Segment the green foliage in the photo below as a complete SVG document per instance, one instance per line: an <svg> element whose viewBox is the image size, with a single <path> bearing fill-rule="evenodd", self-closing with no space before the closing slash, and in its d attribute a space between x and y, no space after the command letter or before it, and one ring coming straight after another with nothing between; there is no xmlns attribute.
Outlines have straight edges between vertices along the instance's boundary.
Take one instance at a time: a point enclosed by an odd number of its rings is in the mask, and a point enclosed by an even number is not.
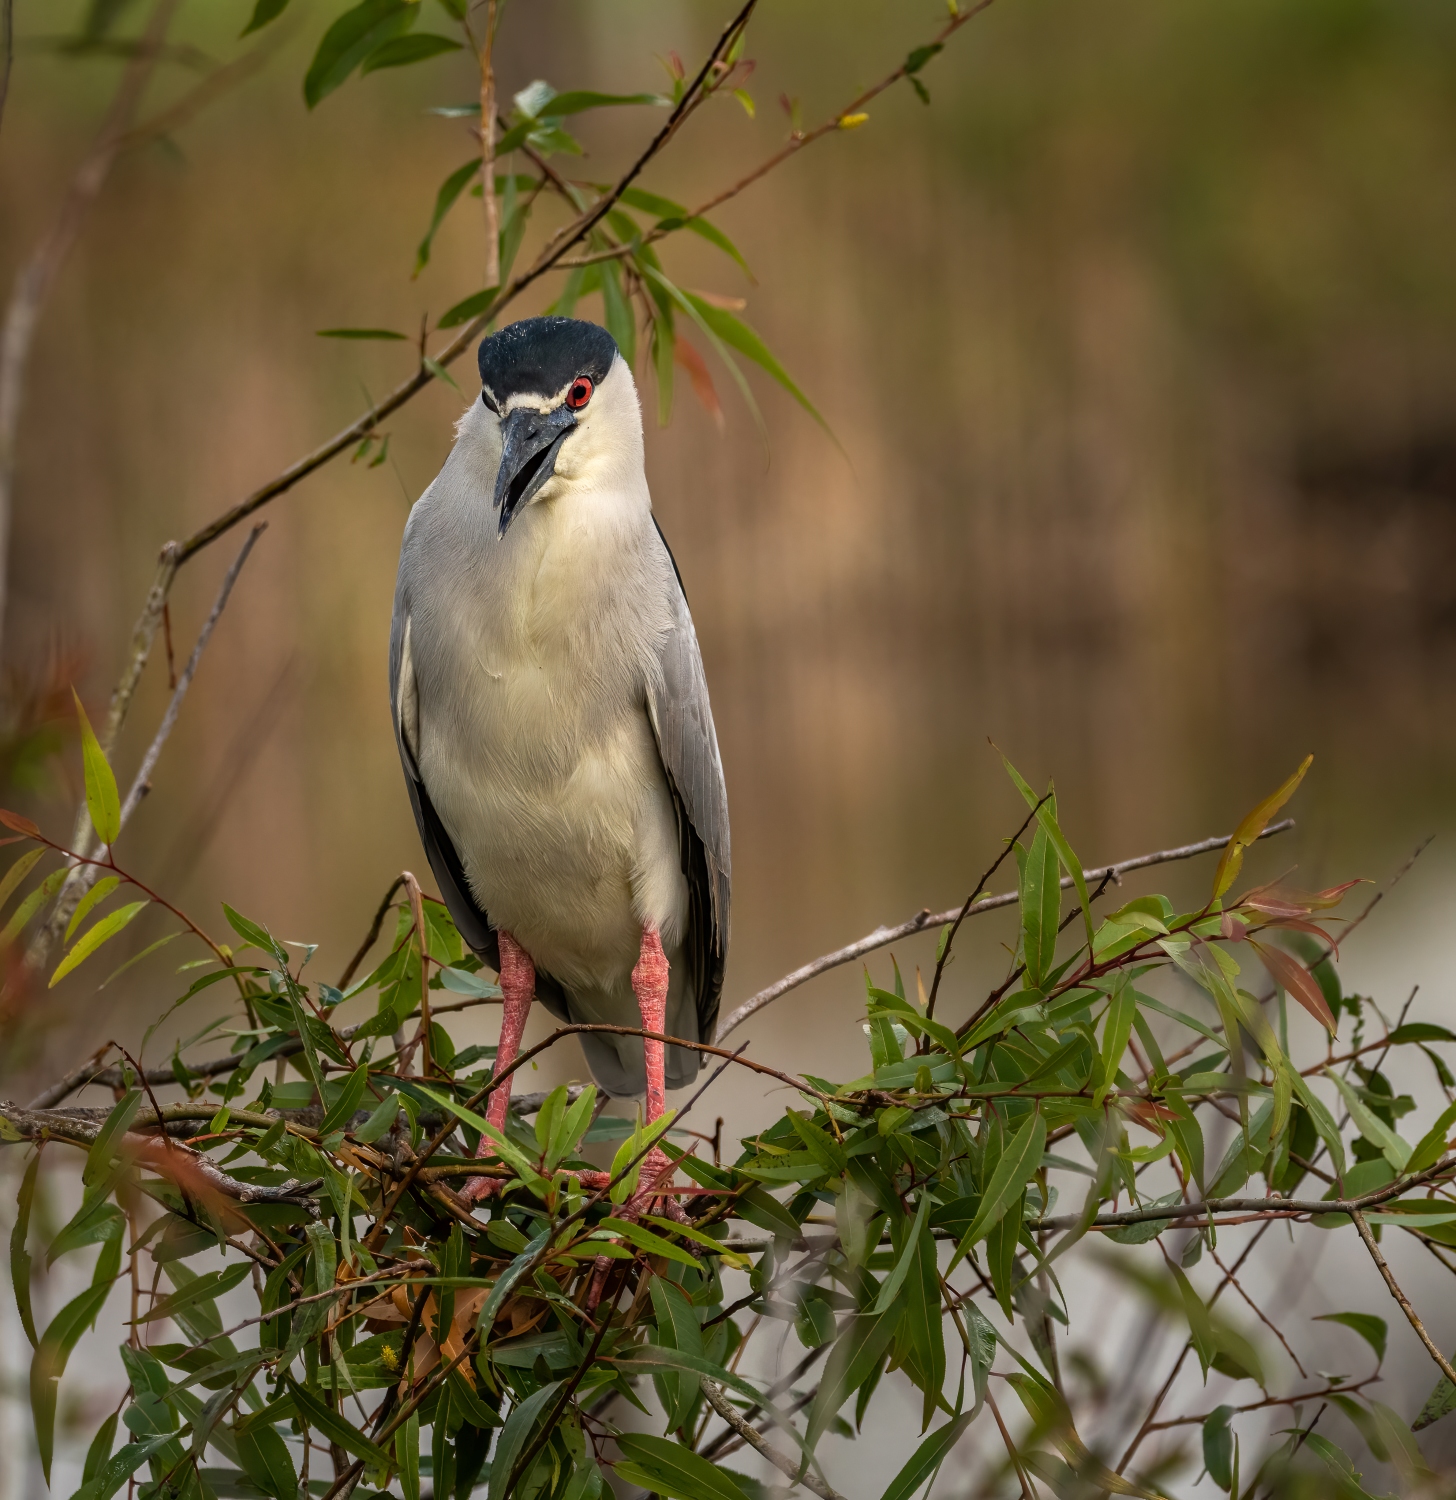
<svg viewBox="0 0 1456 1500"><path fill-rule="evenodd" d="M166 1149L142 1149L150 1105L133 1087L86 1139L82 1205L49 1244L47 1262L99 1245L92 1284L34 1337L28 1241L37 1159L25 1173L11 1248L12 1283L34 1354L30 1396L43 1458L49 1464L59 1378L122 1268L126 1203L152 1202L158 1214L137 1246L172 1282L146 1299L137 1326L179 1325L190 1343L122 1351L133 1381L123 1446L110 1434L88 1460L87 1497L109 1494L145 1464L161 1486L180 1482L188 1450L210 1443L259 1494L294 1495L306 1430L379 1485L420 1495L425 1476L546 1498L602 1494L607 1473L667 1496L746 1496L749 1483L701 1451L708 1382L748 1409L776 1410L766 1386L729 1368L752 1320L786 1323L822 1366L800 1430L783 1414L769 1419L807 1465L853 1401L860 1422L888 1370L920 1391L922 1440L885 1495L904 1500L926 1483L979 1416L999 1345L1015 1357L1007 1377L1033 1422L1019 1461L1052 1484L1148 1495L1145 1485L1109 1470L1077 1434L1066 1399L996 1329L1021 1323L1049 1372L1057 1368L1051 1321L1067 1319L1051 1264L1082 1237L1105 1234L1125 1285L1184 1328L1206 1379L1268 1380L1257 1346L1172 1257L1159 1275L1129 1257L1180 1221L1211 1238L1221 1207L1327 1152L1374 1222L1442 1234L1453 1106L1412 1144L1396 1128L1408 1106L1387 1081L1384 1051L1447 1043L1423 1022L1385 1036L1380 1059L1298 1071L1233 956L1290 930L1306 936L1342 893L1263 887L1180 914L1162 897L1140 897L1095 922L1092 893L1063 923L1059 882L1086 887L1055 807L1014 778L1033 810L1018 845L1020 916L1009 978L978 1005L948 997L940 1012L867 980L864 1007L867 1072L851 1080L802 1079L798 1103L747 1140L732 1164L712 1164L674 1145L672 1115L620 1138L606 1183L583 1177L596 1091L558 1088L502 1131L485 1119L489 1058L431 1021L429 1076L405 1068L392 1039L422 1037L421 994L491 996L440 903L425 899L423 930L404 904L382 962L346 992L306 984L265 925L225 907L226 922L257 961L203 975L178 1003L227 980L249 1024L223 1078L175 1063L177 1081L196 1102L202 1154L226 1153L226 1170L254 1196L217 1191ZM701 1189L683 1223L635 1197L642 1158L659 1145ZM1202 1424L1203 1459L1214 1482L1232 1492L1241 1460L1235 1406L1223 1403ZM1339 1390L1378 1444L1410 1468L1420 1456L1384 1409ZM225 1336L221 1302L261 1285L261 1321L240 1345ZM611 1416L611 1397L639 1404L655 1393L664 1435L623 1431ZM1172 1160L1208 1193L1194 1212L1143 1174ZM1220 1108L1241 1122L1207 1179L1205 1129ZM1261 1473L1342 1456L1309 1443L1266 1455ZM1385 1354L1386 1322L1354 1312L1326 1314ZM497 1188L474 1217L451 1191L484 1170ZM1054 1202L1069 1170L1087 1181L1081 1209L1058 1215ZM1159 971L1204 1000L1172 1004L1147 992ZM969 1411L945 1384L963 1359L975 1397ZM336 1014L372 998L374 1014L343 1032ZM813 1240L808 1222L827 1203L838 1233ZM1433 1421L1456 1403L1438 1388L1420 1421ZM967 1259L986 1300L958 1289ZM1240 827L1252 841L1277 797ZM298 1081L270 1077L280 1058Z"/></svg>

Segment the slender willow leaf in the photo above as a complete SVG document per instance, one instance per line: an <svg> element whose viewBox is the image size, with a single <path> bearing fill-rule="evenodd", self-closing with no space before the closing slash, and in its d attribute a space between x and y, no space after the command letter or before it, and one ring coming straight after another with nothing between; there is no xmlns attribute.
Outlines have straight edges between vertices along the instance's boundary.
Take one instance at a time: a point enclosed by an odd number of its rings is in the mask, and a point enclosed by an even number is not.
<svg viewBox="0 0 1456 1500"><path fill-rule="evenodd" d="M510 1480L517 1461L544 1410L553 1399L562 1383L557 1379L545 1385L514 1406L497 1440L492 1460L488 1494L489 1500L507 1500L511 1493Z"/></svg>
<svg viewBox="0 0 1456 1500"><path fill-rule="evenodd" d="M193 1308L205 1302L210 1303L242 1282L249 1275L250 1263L244 1263L203 1274L188 1282L172 1294L153 1303L149 1310L136 1321L146 1323L165 1317L173 1317L179 1312ZM171 1267L171 1273L179 1268Z"/></svg>
<svg viewBox="0 0 1456 1500"><path fill-rule="evenodd" d="M970 1250L1003 1216L1015 1201L1021 1198L1026 1184L1041 1166L1047 1131L1044 1118L1038 1109L1021 1127L1005 1148L983 1197L975 1219L958 1246L951 1263L952 1270Z"/></svg>
<svg viewBox="0 0 1456 1500"><path fill-rule="evenodd" d="M361 1067L355 1069L345 1083L336 1100L327 1110L319 1126L320 1135L325 1136L336 1130L345 1128L360 1108L366 1091L369 1076L367 1067Z"/></svg>
<svg viewBox="0 0 1456 1500"><path fill-rule="evenodd" d="M1245 852L1258 838L1276 812L1280 810L1298 787L1312 762L1313 756L1308 754L1293 775L1269 797L1257 805L1240 823L1222 854L1215 874L1213 894L1215 899L1221 898L1237 878Z"/></svg>
<svg viewBox="0 0 1456 1500"><path fill-rule="evenodd" d="M86 715L78 695L72 689L80 725L87 807L93 827L100 841L108 846L114 843L120 832L120 802L115 778Z"/></svg>
<svg viewBox="0 0 1456 1500"><path fill-rule="evenodd" d="M1168 1267L1178 1288L1189 1325L1191 1337L1206 1380L1209 1367L1217 1350L1213 1327L1208 1309L1181 1268L1170 1262Z"/></svg>
<svg viewBox="0 0 1456 1500"><path fill-rule="evenodd" d="M438 190L430 224L424 237L417 249L416 263L413 274L417 276L429 261L433 240L444 219L462 192L472 180L479 177L481 172L481 158L477 155L464 163L449 175Z"/></svg>
<svg viewBox="0 0 1456 1500"><path fill-rule="evenodd" d="M175 1433L164 1433L128 1443L106 1462L73 1496L71 1500L110 1500L148 1459L176 1441ZM296 1481L294 1492L285 1499L292 1500L296 1490ZM112 1434L116 1429L112 1418Z"/></svg>
<svg viewBox="0 0 1456 1500"><path fill-rule="evenodd" d="M299 1485L291 1454L283 1438L275 1428L265 1423L256 1423L235 1431L234 1438L239 1463L253 1484L275 1500L297 1500Z"/></svg>
<svg viewBox="0 0 1456 1500"><path fill-rule="evenodd" d="M310 1426L326 1436L331 1443L335 1443L369 1463L384 1467L389 1465L389 1455L380 1447L307 1388L295 1381L290 1381L290 1390L299 1414Z"/></svg>
<svg viewBox="0 0 1456 1500"><path fill-rule="evenodd" d="M1445 1153L1448 1134L1456 1123L1456 1103L1446 1109L1416 1145L1407 1163L1406 1170L1413 1173L1426 1170L1440 1160Z"/></svg>
<svg viewBox="0 0 1456 1500"><path fill-rule="evenodd" d="M64 1306L48 1326L36 1347L30 1370L30 1396L35 1435L45 1477L49 1485L53 1452L58 1383L76 1343L99 1314L110 1291L110 1283L92 1286Z"/></svg>
<svg viewBox="0 0 1456 1500"><path fill-rule="evenodd" d="M675 1500L749 1500L744 1491L728 1474L707 1459L669 1438L642 1434L623 1434L616 1440L627 1461L616 1465L617 1476Z"/></svg>
<svg viewBox="0 0 1456 1500"><path fill-rule="evenodd" d="M367 55L360 66L361 75L383 69L406 66L433 58L447 52L462 50L461 42L433 33L420 33L386 41Z"/></svg>
<svg viewBox="0 0 1456 1500"><path fill-rule="evenodd" d="M1396 1172L1403 1171L1413 1154L1413 1148L1373 1112L1349 1084L1327 1067L1324 1072L1337 1089L1352 1119L1365 1139L1376 1145Z"/></svg>
<svg viewBox="0 0 1456 1500"><path fill-rule="evenodd" d="M1373 1314L1350 1312L1339 1312L1316 1316L1313 1320L1333 1322L1348 1327L1366 1341L1376 1353L1377 1361L1383 1361L1386 1351L1388 1332L1388 1326L1385 1320Z"/></svg>
<svg viewBox="0 0 1456 1500"><path fill-rule="evenodd" d="M41 858L47 851L42 847L22 855L10 865L0 883L0 909L5 904ZM105 885L107 881L99 881L93 890ZM68 928L67 939L71 935ZM114 877L107 878L114 881ZM115 888L114 882L111 888Z"/></svg>
<svg viewBox="0 0 1456 1500"><path fill-rule="evenodd" d="M97 881L81 899L67 926L64 939L68 942L94 907L105 901L122 883L119 876L109 876ZM1 905L4 897L0 897Z"/></svg>
<svg viewBox="0 0 1456 1500"><path fill-rule="evenodd" d="M407 341L407 336L392 330L380 328L333 328L317 331L315 336L348 340Z"/></svg>
<svg viewBox="0 0 1456 1500"><path fill-rule="evenodd" d="M310 110L341 85L369 54L386 41L400 35L411 27L421 7L406 0L365 0L344 13L329 27L321 41L305 77L303 94Z"/></svg>
<svg viewBox="0 0 1456 1500"><path fill-rule="evenodd" d="M59 964L49 980L48 988L53 987L106 942L123 930L142 911L152 903L148 900L143 900L121 907L101 918L79 938Z"/></svg>
<svg viewBox="0 0 1456 1500"><path fill-rule="evenodd" d="M1249 939L1250 945L1259 955L1271 975L1298 1003L1321 1023L1333 1037L1336 1033L1337 1023L1328 1003L1312 973L1296 959L1277 947Z"/></svg>
<svg viewBox="0 0 1456 1500"><path fill-rule="evenodd" d="M535 1258L548 1242L551 1231L548 1227L527 1244L498 1277L476 1319L476 1326L483 1338L488 1337L498 1311L513 1288L530 1267Z"/></svg>
<svg viewBox="0 0 1456 1500"><path fill-rule="evenodd" d="M882 1285L872 1311L876 1313L883 1313L895 1303L912 1268L917 1263L920 1235L925 1226L930 1206L930 1194L922 1191L916 1213L891 1273Z"/></svg>
<svg viewBox="0 0 1456 1500"><path fill-rule="evenodd" d="M23 1328L33 1349L38 1341L34 1320L31 1293L31 1257L26 1246L40 1157L38 1151L32 1157L24 1173L17 1198L17 1211L10 1238L10 1263L14 1296Z"/></svg>
<svg viewBox="0 0 1456 1500"><path fill-rule="evenodd" d="M68 870L63 866L53 872L19 904L0 935L0 950L8 948L38 909L58 891L66 876Z"/></svg>
<svg viewBox="0 0 1456 1500"><path fill-rule="evenodd" d="M884 1312L853 1315L837 1339L828 1357L823 1378L811 1407L804 1442L811 1451L843 1404L871 1375L896 1332L901 1310L897 1303Z"/></svg>
<svg viewBox="0 0 1456 1500"><path fill-rule="evenodd" d="M930 1434L923 1440L884 1493L881 1500L910 1500L917 1490L941 1464L968 1428L976 1414L972 1412L963 1414Z"/></svg>
<svg viewBox="0 0 1456 1500"><path fill-rule="evenodd" d="M246 36L276 19L287 7L289 0L257 0L251 17L241 36Z"/></svg>

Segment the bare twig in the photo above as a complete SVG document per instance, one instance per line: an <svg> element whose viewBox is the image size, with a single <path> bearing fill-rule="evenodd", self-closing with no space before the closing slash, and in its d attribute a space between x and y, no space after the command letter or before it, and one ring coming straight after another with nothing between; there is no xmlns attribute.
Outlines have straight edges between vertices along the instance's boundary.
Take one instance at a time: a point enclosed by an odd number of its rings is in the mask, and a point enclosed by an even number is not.
<svg viewBox="0 0 1456 1500"><path fill-rule="evenodd" d="M29 357L40 315L60 270L74 246L88 212L104 185L153 71L167 31L180 0L157 0L141 41L126 68L93 145L74 176L55 220L37 245L15 281L0 334L0 640L3 632L18 433ZM12 48L7 35L5 77L7 86ZM5 27L9 32L12 10L5 4Z"/></svg>
<svg viewBox="0 0 1456 1500"><path fill-rule="evenodd" d="M345 990L370 950L378 939L385 919L397 893L404 884L405 878L402 874L392 882L378 908L365 939L346 967L337 984L337 989Z"/></svg>
<svg viewBox="0 0 1456 1500"><path fill-rule="evenodd" d="M1388 1288L1427 1351L1446 1379L1456 1386L1456 1370L1433 1341L1412 1305L1397 1283L1369 1228L1363 1213L1354 1208L1351 1215L1362 1240L1380 1272Z"/></svg>
<svg viewBox="0 0 1456 1500"><path fill-rule="evenodd" d="M13 19L13 0L0 0L0 49L3 49L3 64L0 64L0 124L3 124L4 109L7 101L14 54Z"/></svg>
<svg viewBox="0 0 1456 1500"><path fill-rule="evenodd" d="M737 1412L728 1400L723 1388L705 1376L700 1383L704 1397L723 1420L738 1433L745 1442L792 1481L803 1485L824 1500L845 1500L842 1496L811 1472L800 1473L798 1464L771 1444Z"/></svg>
<svg viewBox="0 0 1456 1500"><path fill-rule="evenodd" d="M961 907L938 913L924 911L895 927L880 927L859 940L816 959L780 979L748 999L721 1021L715 1039L720 1042L755 1012L824 972L855 960L899 940L953 921L963 912ZM1223 848L1232 836L1218 836L1084 872L1088 881L1109 879L1116 881L1130 871L1190 858ZM1010 892L976 901L963 911L966 918L1018 903L1020 892ZM1267 827L1259 838L1271 837L1294 828L1294 819L1287 818ZM1071 877L1063 877L1060 887L1068 890L1073 884Z"/></svg>
<svg viewBox="0 0 1456 1500"><path fill-rule="evenodd" d="M160 725L140 765L120 810L120 823L123 829L150 788L150 779L163 748L174 727L201 658L244 564L267 523L255 525L225 576L214 605L201 630ZM25 959L32 971L43 966L54 942L64 930L78 902L100 874L100 865L76 863L54 903L49 921L37 932ZM75 846L81 854L89 853L90 839Z"/></svg>
<svg viewBox="0 0 1456 1500"><path fill-rule="evenodd" d="M481 179L485 238L484 287L495 288L500 286L500 238L499 205L495 189L495 144L496 96L493 52L498 22L498 0L485 0L484 36L478 44L477 55L480 77L480 97Z"/></svg>

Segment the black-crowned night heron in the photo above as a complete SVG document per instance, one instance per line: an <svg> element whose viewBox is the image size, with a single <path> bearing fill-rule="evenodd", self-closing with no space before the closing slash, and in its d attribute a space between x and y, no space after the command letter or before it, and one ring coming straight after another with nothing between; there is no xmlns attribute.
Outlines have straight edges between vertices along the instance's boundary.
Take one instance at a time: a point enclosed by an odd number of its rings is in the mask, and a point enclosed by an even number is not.
<svg viewBox="0 0 1456 1500"><path fill-rule="evenodd" d="M610 334L595 325L556 316L519 321L481 342L482 397L464 415L445 466L411 511L402 543L391 635L391 697L397 739L420 835L446 904L465 942L499 974L504 1001L496 1074L516 1057L533 994L563 1021L633 1026L694 1041L711 1041L718 1011L729 928L730 862L726 792L700 652L676 566L651 512L637 387ZM701 1053L635 1037L586 1032L581 1038L591 1073L609 1096L645 1095L648 1122L662 1115L665 1088L688 1084L701 1066ZM509 1079L490 1098L487 1118L503 1128L509 1101ZM477 1178L466 1192L479 1197L488 1185Z"/></svg>

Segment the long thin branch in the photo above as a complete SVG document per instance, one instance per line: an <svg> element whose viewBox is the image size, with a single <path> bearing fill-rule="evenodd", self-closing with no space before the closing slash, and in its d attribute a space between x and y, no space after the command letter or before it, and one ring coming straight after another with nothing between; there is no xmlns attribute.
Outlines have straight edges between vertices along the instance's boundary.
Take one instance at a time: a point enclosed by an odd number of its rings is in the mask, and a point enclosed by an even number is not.
<svg viewBox="0 0 1456 1500"><path fill-rule="evenodd" d="M841 1495L811 1472L799 1473L799 1465L772 1445L733 1408L721 1386L704 1376L700 1383L704 1397L718 1414L746 1443L791 1480L809 1489L823 1500L845 1500Z"/></svg>
<svg viewBox="0 0 1456 1500"><path fill-rule="evenodd" d="M3 633L18 435L29 358L41 312L59 273L76 242L88 212L104 185L153 71L167 30L181 0L157 0L141 41L126 68L93 145L73 177L56 218L40 240L16 280L0 332L0 641ZM8 84L10 48L7 44L5 76ZM6 4L5 25L10 26L10 6Z"/></svg>
<svg viewBox="0 0 1456 1500"><path fill-rule="evenodd" d="M0 63L0 124L2 124L12 70L14 50L13 21L13 0L0 0L0 49L3 49L3 63Z"/></svg>
<svg viewBox="0 0 1456 1500"><path fill-rule="evenodd" d="M1356 1209L1350 1212L1362 1240L1380 1272L1388 1288L1427 1351L1446 1379L1456 1386L1456 1370L1431 1338L1422 1321L1396 1281L1370 1230L1363 1213Z"/></svg>
<svg viewBox="0 0 1456 1500"><path fill-rule="evenodd" d="M760 1009L819 975L919 932L952 922L963 913L968 918L1018 903L1019 892L1008 892L973 903L967 908L955 908L935 914L925 910L895 927L883 926L852 943L816 959L771 984L744 1002L721 1021L714 1039L719 1042ZM1198 842L1133 858L1116 864L1085 871L1087 881L1109 879L1117 883L1124 874L1139 869L1190 858L1223 848L1230 840L1231 835L1211 837ZM1259 838L1272 837L1295 827L1294 819L1287 818L1267 827ZM1062 889L1070 889L1073 883L1070 875L1059 882Z"/></svg>
<svg viewBox="0 0 1456 1500"><path fill-rule="evenodd" d="M138 769L120 809L120 823L123 829L150 788L150 779L165 744L174 727L204 651L242 569L268 522L256 524L225 576L213 606L201 630L160 725ZM26 964L33 971L43 966L54 943L64 930L80 900L99 876L102 866L81 862L74 865L54 903L49 920L36 935L27 952ZM90 839L76 848L82 855L89 853Z"/></svg>

